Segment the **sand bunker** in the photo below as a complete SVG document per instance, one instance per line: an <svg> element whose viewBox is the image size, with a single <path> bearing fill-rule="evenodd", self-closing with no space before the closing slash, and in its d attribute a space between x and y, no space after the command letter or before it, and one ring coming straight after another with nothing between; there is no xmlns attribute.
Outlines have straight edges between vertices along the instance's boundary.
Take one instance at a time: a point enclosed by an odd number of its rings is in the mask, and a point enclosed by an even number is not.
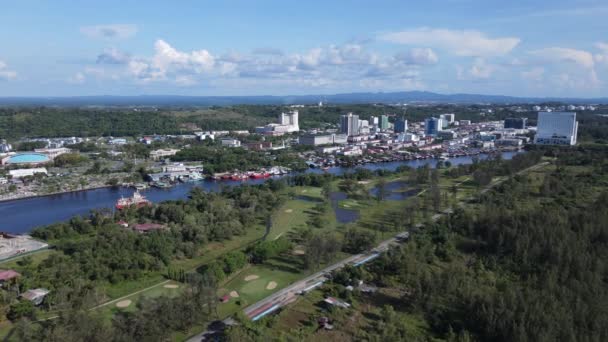
<svg viewBox="0 0 608 342"><path fill-rule="evenodd" d="M175 289L179 288L179 285L173 284L167 284L162 287L170 289Z"/></svg>
<svg viewBox="0 0 608 342"><path fill-rule="evenodd" d="M131 305L132 301L130 300L123 300L116 303L116 307L121 308L125 308Z"/></svg>
<svg viewBox="0 0 608 342"><path fill-rule="evenodd" d="M302 255L306 254L305 250L302 248L295 248L292 253L295 255Z"/></svg>
<svg viewBox="0 0 608 342"><path fill-rule="evenodd" d="M360 184L365 185L370 183L370 181L359 181L356 183Z"/></svg>
<svg viewBox="0 0 608 342"><path fill-rule="evenodd" d="M285 213L292 213L293 211L293 209L287 209L286 208Z"/></svg>
<svg viewBox="0 0 608 342"><path fill-rule="evenodd" d="M250 281L258 279L259 277L258 275L252 274L254 275L249 275L244 278L245 281Z"/></svg>
<svg viewBox="0 0 608 342"><path fill-rule="evenodd" d="M238 298L239 296L238 292L233 290L233 291L230 292L230 296L233 298Z"/></svg>
<svg viewBox="0 0 608 342"><path fill-rule="evenodd" d="M277 287L277 283L274 281L272 281L268 283L266 287L267 290L271 290Z"/></svg>

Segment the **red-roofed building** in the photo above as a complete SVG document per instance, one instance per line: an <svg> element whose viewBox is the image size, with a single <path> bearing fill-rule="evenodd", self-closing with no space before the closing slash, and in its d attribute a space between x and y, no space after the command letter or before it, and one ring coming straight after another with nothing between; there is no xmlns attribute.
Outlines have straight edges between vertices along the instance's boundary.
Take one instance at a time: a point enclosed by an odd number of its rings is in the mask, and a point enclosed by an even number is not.
<svg viewBox="0 0 608 342"><path fill-rule="evenodd" d="M13 280L21 276L19 273L13 270L0 270L0 286L4 285L5 283Z"/></svg>
<svg viewBox="0 0 608 342"><path fill-rule="evenodd" d="M161 230L167 228L164 225L155 223L145 223L141 224L135 224L132 229L138 232L143 233L156 230Z"/></svg>

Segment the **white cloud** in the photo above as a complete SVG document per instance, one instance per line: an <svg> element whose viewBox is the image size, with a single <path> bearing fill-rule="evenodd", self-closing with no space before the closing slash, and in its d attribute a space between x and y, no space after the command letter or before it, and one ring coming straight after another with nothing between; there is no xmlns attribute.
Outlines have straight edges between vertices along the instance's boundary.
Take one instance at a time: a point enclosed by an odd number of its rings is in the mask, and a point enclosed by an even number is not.
<svg viewBox="0 0 608 342"><path fill-rule="evenodd" d="M456 66L457 72L457 80L486 80L491 78L498 68L496 65L492 65L487 63L485 59L481 58L475 58L472 64L469 68L465 68L461 66Z"/></svg>
<svg viewBox="0 0 608 342"><path fill-rule="evenodd" d="M99 54L96 61L97 64L126 64L130 61L131 57L130 55L119 50L115 48L108 48L110 49L105 49L103 53Z"/></svg>
<svg viewBox="0 0 608 342"><path fill-rule="evenodd" d="M591 90L598 89L601 83L593 69L592 69L587 72L583 73L575 73L563 72L553 76L550 78L550 82L554 85L561 90Z"/></svg>
<svg viewBox="0 0 608 342"><path fill-rule="evenodd" d="M459 30L437 29L423 27L415 29L385 33L379 36L380 40L401 44L430 46L449 51L460 56L499 56L507 54L512 50L520 43L520 39L515 37L489 38L482 32L471 30Z"/></svg>
<svg viewBox="0 0 608 342"><path fill-rule="evenodd" d="M345 87L366 78L366 84L371 84L375 81L388 84L417 84L420 79L420 68L437 63L438 57L431 48L414 48L406 53L395 56L383 56L367 51L364 46L357 44L333 45L313 48L302 52L287 54L266 53L262 54L243 54L233 51L218 56L204 49L183 52L164 40L157 40L154 45L154 54L150 56L131 56L115 49L108 49L98 56L96 68L105 68L108 73L121 70L123 77L131 78L139 82L165 82L176 85L189 86L204 83L209 86L232 79L261 84L292 84L298 86L335 86L340 83ZM84 71L84 76L91 76L99 80L108 78Z"/></svg>
<svg viewBox="0 0 608 342"><path fill-rule="evenodd" d="M9 69L7 64L4 61L0 60L0 80L12 80L17 78L17 72Z"/></svg>
<svg viewBox="0 0 608 342"><path fill-rule="evenodd" d="M395 57L396 60L410 65L432 65L437 64L439 60L437 55L432 49L428 48L413 48L406 52L398 53Z"/></svg>
<svg viewBox="0 0 608 342"><path fill-rule="evenodd" d="M522 79L529 81L538 82L542 81L543 77L545 73L545 69L542 67L537 67L526 71L522 71L521 74Z"/></svg>
<svg viewBox="0 0 608 342"><path fill-rule="evenodd" d="M83 84L86 80L86 78L83 72L78 72L72 76L68 78L67 82L73 84Z"/></svg>
<svg viewBox="0 0 608 342"><path fill-rule="evenodd" d="M111 40L116 39L123 39L131 37L135 35L138 30L136 25L132 24L109 24L105 25L84 26L80 28L80 32L86 36L90 38Z"/></svg>
<svg viewBox="0 0 608 342"><path fill-rule="evenodd" d="M157 40L154 45L155 51L155 55L149 60L141 58L137 59L131 59L127 65L131 74L141 80L145 81L166 80L170 73L178 75L183 73L187 74L190 73L199 74L212 71L215 64L215 57L206 50L197 50L190 52L183 52L176 49L163 40Z"/></svg>
<svg viewBox="0 0 608 342"><path fill-rule="evenodd" d="M567 62L574 63L583 67L591 69L594 67L594 59L593 55L589 52L583 50L579 50L570 48L554 47L550 47L528 52L532 55L540 58L546 61L553 62Z"/></svg>
<svg viewBox="0 0 608 342"><path fill-rule="evenodd" d="M600 50L600 53L595 54L594 57L596 62L600 63L604 63L608 66L608 43L603 42L599 42L595 44L596 48Z"/></svg>

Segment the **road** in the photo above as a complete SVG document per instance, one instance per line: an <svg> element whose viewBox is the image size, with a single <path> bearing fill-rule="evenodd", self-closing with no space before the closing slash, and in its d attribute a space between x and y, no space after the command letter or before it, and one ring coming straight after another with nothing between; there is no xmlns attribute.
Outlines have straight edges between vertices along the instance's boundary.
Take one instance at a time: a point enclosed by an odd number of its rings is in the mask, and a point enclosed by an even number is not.
<svg viewBox="0 0 608 342"><path fill-rule="evenodd" d="M366 258L378 253L387 251L390 245L399 242L395 236L391 238L381 242L378 246L368 253L354 255L337 263L327 267L277 292L246 308L244 311L246 315L252 318L251 314L255 312L260 308L273 304L277 304L282 306L293 301L298 294L305 288L318 282L327 280L326 274L341 268L348 264L354 264ZM451 214L454 209L448 208L430 217L432 221L437 221L444 215ZM484 193L507 180L507 177L492 183L480 192ZM548 164L547 161L520 171L516 174L521 174L538 168ZM467 178L457 185L459 185L470 179ZM460 201L459 205L463 204Z"/></svg>
<svg viewBox="0 0 608 342"><path fill-rule="evenodd" d="M351 256L319 271L282 289L250 306L244 309L244 313L251 319L263 314L268 310L272 310L276 304L276 309L286 305L296 300L298 295L302 294L303 290L310 286L318 283L328 281L327 274L333 271L341 268L348 264L354 264L374 255L387 251L390 245L400 242L397 237L393 237L383 241L368 253L364 253ZM430 217L432 221L437 221L444 215L448 215L453 212L453 208L448 208ZM509 178L504 178L492 183L479 193L484 193L504 182ZM210 332L208 331L196 335L187 340L189 342L195 342L204 341L204 336ZM548 162L543 162L520 171L517 174L528 172L548 164ZM458 206L463 205L463 201L459 201ZM397 235L399 235L407 232L403 232Z"/></svg>

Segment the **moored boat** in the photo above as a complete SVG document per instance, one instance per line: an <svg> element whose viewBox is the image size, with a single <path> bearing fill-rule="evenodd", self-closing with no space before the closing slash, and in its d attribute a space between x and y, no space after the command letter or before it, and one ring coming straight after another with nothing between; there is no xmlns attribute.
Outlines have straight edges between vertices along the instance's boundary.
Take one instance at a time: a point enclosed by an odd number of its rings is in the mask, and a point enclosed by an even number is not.
<svg viewBox="0 0 608 342"><path fill-rule="evenodd" d="M146 196L140 195L139 191L135 191L132 197L128 198L120 197L122 198L118 199L115 205L116 209L121 210L128 207L132 206L141 207L146 206L151 204L151 202L144 197Z"/></svg>

